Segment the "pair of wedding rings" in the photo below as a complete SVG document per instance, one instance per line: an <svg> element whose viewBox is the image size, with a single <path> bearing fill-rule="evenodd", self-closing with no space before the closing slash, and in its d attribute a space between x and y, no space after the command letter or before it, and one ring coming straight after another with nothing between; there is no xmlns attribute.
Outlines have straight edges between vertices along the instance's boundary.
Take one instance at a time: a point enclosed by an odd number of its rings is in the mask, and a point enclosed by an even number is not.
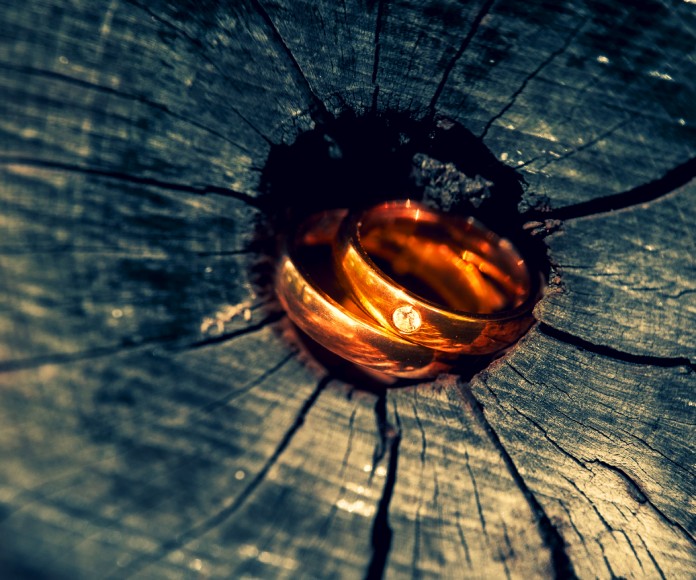
<svg viewBox="0 0 696 580"><path fill-rule="evenodd" d="M310 337L329 350L360 366L396 377L427 378L448 370L462 355L491 355L506 348L531 326L531 309L538 294L538 287L521 256L509 241L500 237L473 218L463 218L441 213L408 199L380 204L364 211L330 210L315 215L306 220L286 243L276 276L277 295L291 320Z"/></svg>

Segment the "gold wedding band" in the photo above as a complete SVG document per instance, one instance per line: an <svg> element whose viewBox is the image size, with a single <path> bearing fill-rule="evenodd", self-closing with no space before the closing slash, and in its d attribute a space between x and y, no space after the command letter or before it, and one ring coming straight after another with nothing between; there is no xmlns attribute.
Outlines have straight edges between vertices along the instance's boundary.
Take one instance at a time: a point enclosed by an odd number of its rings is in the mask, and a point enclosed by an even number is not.
<svg viewBox="0 0 696 580"><path fill-rule="evenodd" d="M331 256L331 248L340 224L347 214L346 210L332 210L313 216L300 226L294 237L288 241L282 254L276 277L276 292L290 319L311 338L334 353L356 364L393 376L408 378L427 378L449 369L451 356L400 337L364 313L341 286L336 277ZM325 249L325 260L318 255Z"/></svg>
<svg viewBox="0 0 696 580"><path fill-rule="evenodd" d="M390 329L405 340L439 351L470 355L492 354L509 346L531 325L531 310L537 297L538 285L531 276L522 257L510 242L491 231L473 218L461 218L438 212L416 202L404 200L385 203L364 211L348 214L342 222L334 243L334 253L336 272L341 283L352 292L357 303L384 327Z"/></svg>

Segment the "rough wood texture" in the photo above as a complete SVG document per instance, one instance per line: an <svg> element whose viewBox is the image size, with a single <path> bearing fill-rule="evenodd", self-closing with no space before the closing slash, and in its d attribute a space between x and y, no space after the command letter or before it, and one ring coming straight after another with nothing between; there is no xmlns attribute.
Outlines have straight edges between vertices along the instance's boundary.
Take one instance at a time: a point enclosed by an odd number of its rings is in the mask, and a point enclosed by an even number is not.
<svg viewBox="0 0 696 580"><path fill-rule="evenodd" d="M696 575L696 514L694 481L696 297L694 230L696 6L691 2L576 2L320 1L168 2L31 0L0 5L0 578L359 577L474 577L686 578ZM522 205L531 220L562 219L562 228L548 237L551 284L536 311L539 323L514 349L471 380L447 375L427 384L372 394L321 369L288 341L289 323L266 296L257 296L253 286L258 259L254 228L265 210L258 186L269 151L335 114L404 111L416 119L442 113L468 128L528 181Z"/></svg>

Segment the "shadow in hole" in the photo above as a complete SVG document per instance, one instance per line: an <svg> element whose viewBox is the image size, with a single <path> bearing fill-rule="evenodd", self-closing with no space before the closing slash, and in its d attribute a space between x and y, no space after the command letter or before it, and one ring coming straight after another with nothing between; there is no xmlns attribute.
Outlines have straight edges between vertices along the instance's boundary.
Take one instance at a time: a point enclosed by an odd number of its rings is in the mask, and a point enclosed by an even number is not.
<svg viewBox="0 0 696 580"><path fill-rule="evenodd" d="M412 119L401 113L379 113L359 117L354 114L346 114L301 135L292 145L279 144L272 148L262 175L260 202L265 209L263 218L257 223L254 246L260 253L252 274L259 295L273 296L273 278L280 247L286 237L293 234L298 224L308 216L320 211L339 208L360 209L385 201L399 199L427 200L431 205L444 207L453 214L475 217L498 234L511 240L524 256L532 273L548 274L545 244L522 230L524 218L517 209L523 195L523 179L514 169L499 161L482 142L462 125L444 118ZM330 369L344 375L348 382L368 388L371 383L359 374L353 378L355 369L345 370L343 362L318 350L314 346L309 348L315 358ZM457 371L467 379L490 363L491 357L470 357Z"/></svg>

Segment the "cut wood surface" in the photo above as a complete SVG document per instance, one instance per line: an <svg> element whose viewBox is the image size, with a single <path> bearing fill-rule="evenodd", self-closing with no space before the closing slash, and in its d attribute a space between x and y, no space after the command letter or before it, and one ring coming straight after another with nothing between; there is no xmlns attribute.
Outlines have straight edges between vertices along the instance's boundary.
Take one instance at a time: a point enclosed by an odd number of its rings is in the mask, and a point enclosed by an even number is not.
<svg viewBox="0 0 696 580"><path fill-rule="evenodd" d="M391 578L414 577L477 578L696 578L696 379L696 210L696 5L690 1L475 2L388 0L191 2L27 0L0 5L0 578ZM423 384L377 391L317 363L292 337L294 330L271 294L257 282L269 264L258 238L269 222L263 168L272 149L343 114L372 115L397 112L419 121L443 116L468 129L525 181L521 210L548 246L549 284L534 312L538 323L509 352L473 377L445 375Z"/></svg>

